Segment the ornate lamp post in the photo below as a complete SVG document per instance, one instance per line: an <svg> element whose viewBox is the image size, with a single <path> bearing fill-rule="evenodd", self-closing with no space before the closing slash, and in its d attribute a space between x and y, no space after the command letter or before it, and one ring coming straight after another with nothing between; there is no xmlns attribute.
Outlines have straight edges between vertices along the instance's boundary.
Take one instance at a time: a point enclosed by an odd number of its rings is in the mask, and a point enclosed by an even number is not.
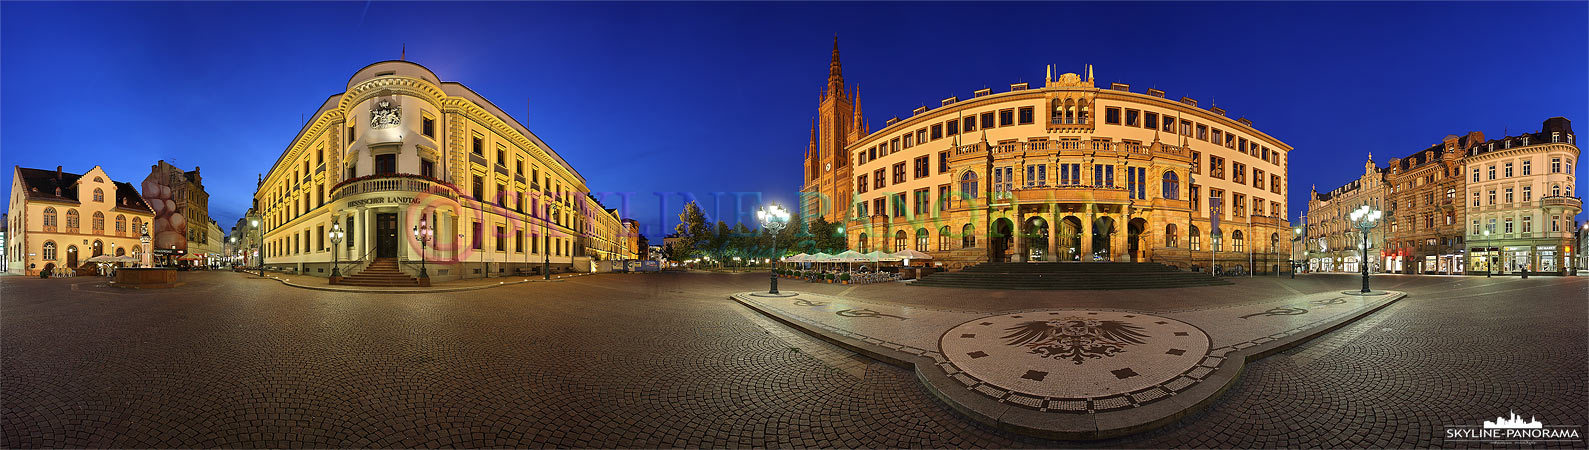
<svg viewBox="0 0 1589 450"><path fill-rule="evenodd" d="M1296 270L1298 265L1295 259L1295 249L1296 243L1301 239L1302 227L1295 227L1293 236L1290 255L1291 261L1290 261L1292 268L1290 277L1294 279Z"/></svg>
<svg viewBox="0 0 1589 450"><path fill-rule="evenodd" d="M340 224L334 221L328 233L328 237L332 244L333 261L333 269L329 281L330 284L337 284L342 278L340 273L339 262L338 249L346 233L341 227Z"/></svg>
<svg viewBox="0 0 1589 450"><path fill-rule="evenodd" d="M763 227L769 230L772 241L773 257L775 262L777 258L776 238L778 234L784 227L787 223L789 219L789 213L781 207L776 204L771 204L757 211L757 218ZM777 275L775 270L770 270L770 278L771 282L770 287L769 294L779 294L777 286Z"/></svg>
<svg viewBox="0 0 1589 450"><path fill-rule="evenodd" d="M421 244L421 274L419 278L419 282L421 286L429 286L430 284L427 270L426 269L426 249L428 242L432 239L434 231L428 224L426 217L422 215L418 226L413 227L413 235Z"/></svg>
<svg viewBox="0 0 1589 450"><path fill-rule="evenodd" d="M1366 262L1367 258L1368 243L1370 230L1374 227L1382 216L1382 211L1372 209L1366 204L1351 213L1350 218L1355 226L1360 232L1362 236L1361 252L1362 256L1360 267L1362 275L1362 284L1361 293L1366 294L1370 293L1369 282L1369 274Z"/></svg>
<svg viewBox="0 0 1589 450"><path fill-rule="evenodd" d="M251 226L257 231L259 239L256 242L258 256L256 259L256 265L260 276L263 277L263 264L265 252L263 250L263 231L260 225L260 221L257 217L250 220Z"/></svg>

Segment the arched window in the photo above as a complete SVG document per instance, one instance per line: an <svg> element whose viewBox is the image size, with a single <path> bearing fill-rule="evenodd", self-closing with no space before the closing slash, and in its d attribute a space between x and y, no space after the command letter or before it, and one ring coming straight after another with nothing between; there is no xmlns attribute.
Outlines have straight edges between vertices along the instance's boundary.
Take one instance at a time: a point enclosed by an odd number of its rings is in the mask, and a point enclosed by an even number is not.
<svg viewBox="0 0 1589 450"><path fill-rule="evenodd" d="M921 228L916 231L916 251L923 252L928 251L929 234L925 228Z"/></svg>
<svg viewBox="0 0 1589 450"><path fill-rule="evenodd" d="M1165 246L1168 247L1173 248L1178 246L1177 226L1174 224L1167 224L1165 231Z"/></svg>
<svg viewBox="0 0 1589 450"><path fill-rule="evenodd" d="M115 251L115 256L125 256L126 252L126 247L117 247Z"/></svg>
<svg viewBox="0 0 1589 450"><path fill-rule="evenodd" d="M98 202L104 202L104 194L103 190L99 188L95 188L93 195L93 201Z"/></svg>
<svg viewBox="0 0 1589 450"><path fill-rule="evenodd" d="M57 211L52 207L47 207L43 213L43 223L44 231L49 231L51 232L56 231L57 223Z"/></svg>
<svg viewBox="0 0 1589 450"><path fill-rule="evenodd" d="M894 250L895 252L902 251L906 249L906 245L907 235L904 230L898 230L895 235L895 243Z"/></svg>
<svg viewBox="0 0 1589 450"><path fill-rule="evenodd" d="M117 235L125 235L127 228L127 224L125 215L118 214L115 219L115 230Z"/></svg>
<svg viewBox="0 0 1589 450"><path fill-rule="evenodd" d="M131 233L136 236L141 234L143 230L143 223L140 218L134 217L131 222L132 226Z"/></svg>
<svg viewBox="0 0 1589 450"><path fill-rule="evenodd" d="M1166 171L1163 176L1162 196L1166 199L1175 200L1179 198L1179 190L1178 177L1174 171Z"/></svg>
<svg viewBox="0 0 1589 450"><path fill-rule="evenodd" d="M1089 106L1086 99L1081 99L1078 104L1079 105L1078 122L1076 123L1085 124L1089 123Z"/></svg>
<svg viewBox="0 0 1589 450"><path fill-rule="evenodd" d="M977 188L977 174L973 171L966 171L961 178L961 187L963 198L977 198L978 191Z"/></svg>
<svg viewBox="0 0 1589 450"><path fill-rule="evenodd" d="M1223 232L1216 230L1210 232L1210 239L1213 251L1217 252L1224 251L1223 246L1222 236Z"/></svg>
<svg viewBox="0 0 1589 450"><path fill-rule="evenodd" d="M968 223L962 227L962 248L973 248L976 246L976 242L973 225Z"/></svg>
<svg viewBox="0 0 1589 450"><path fill-rule="evenodd" d="M1272 233L1270 241L1270 252L1278 252L1278 244L1279 238L1278 233Z"/></svg>
<svg viewBox="0 0 1589 450"><path fill-rule="evenodd" d="M1189 248L1194 251L1200 250L1200 230L1195 226L1189 226L1188 238Z"/></svg>
<svg viewBox="0 0 1589 450"><path fill-rule="evenodd" d="M104 234L104 216L102 212L96 211L93 216L91 225L94 234Z"/></svg>
<svg viewBox="0 0 1589 450"><path fill-rule="evenodd" d="M79 224L79 215L75 209L68 209L66 213L65 225L68 232L78 232Z"/></svg>
<svg viewBox="0 0 1589 450"><path fill-rule="evenodd" d="M861 233L858 237L858 251L862 253L868 253L869 251L868 235L865 233Z"/></svg>
<svg viewBox="0 0 1589 450"><path fill-rule="evenodd" d="M942 226L939 230L939 236L938 251L947 251L951 250L950 230L948 226Z"/></svg>
<svg viewBox="0 0 1589 450"><path fill-rule="evenodd" d="M1233 251L1238 252L1244 251L1244 234L1239 230L1237 230L1232 233L1233 239Z"/></svg>
<svg viewBox="0 0 1589 450"><path fill-rule="evenodd" d="M42 259L45 261L57 261L57 249L56 244L52 241L46 241L43 246L43 252Z"/></svg>

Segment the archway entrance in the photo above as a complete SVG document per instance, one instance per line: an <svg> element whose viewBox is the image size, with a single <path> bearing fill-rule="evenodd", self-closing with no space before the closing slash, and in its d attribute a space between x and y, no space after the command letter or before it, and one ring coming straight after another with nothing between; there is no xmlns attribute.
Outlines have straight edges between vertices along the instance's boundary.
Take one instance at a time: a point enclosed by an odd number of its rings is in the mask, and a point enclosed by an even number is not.
<svg viewBox="0 0 1589 450"><path fill-rule="evenodd" d="M1013 224L1008 218L1000 218L993 222L990 232L990 261L997 262L1004 262L1008 260L1010 247L1013 243L1014 229Z"/></svg>
<svg viewBox="0 0 1589 450"><path fill-rule="evenodd" d="M91 250L92 256L100 256L104 254L104 246L103 241L97 240L91 244Z"/></svg>
<svg viewBox="0 0 1589 450"><path fill-rule="evenodd" d="M1059 246L1060 260L1065 261L1080 261L1080 249L1079 245L1081 237L1082 223L1080 219L1074 216L1067 216L1060 220L1058 235L1057 237Z"/></svg>
<svg viewBox="0 0 1589 450"><path fill-rule="evenodd" d="M1145 230L1147 225L1145 220L1141 218L1136 218L1128 222L1128 249L1131 262L1141 262L1145 261L1145 256L1143 253L1141 242L1141 235Z"/></svg>
<svg viewBox="0 0 1589 450"><path fill-rule="evenodd" d="M66 267L70 269L75 269L78 265L77 246L69 246L67 249L67 260Z"/></svg>
<svg viewBox="0 0 1589 450"><path fill-rule="evenodd" d="M1110 237L1116 233L1115 226L1111 217L1100 217L1095 220L1093 225L1092 242L1093 255L1090 256L1091 260L1096 261L1111 261L1112 251L1110 247Z"/></svg>
<svg viewBox="0 0 1589 450"><path fill-rule="evenodd" d="M1032 217L1026 221L1023 236L1024 241L1027 251L1027 261L1046 261L1048 258L1047 246L1050 238L1049 234L1048 225L1044 219L1040 217Z"/></svg>

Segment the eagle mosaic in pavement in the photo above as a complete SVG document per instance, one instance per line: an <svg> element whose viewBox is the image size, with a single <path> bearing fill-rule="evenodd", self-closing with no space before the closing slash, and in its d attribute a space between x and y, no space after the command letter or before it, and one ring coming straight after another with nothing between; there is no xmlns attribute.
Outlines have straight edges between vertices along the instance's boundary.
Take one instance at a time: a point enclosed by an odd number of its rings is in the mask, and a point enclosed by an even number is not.
<svg viewBox="0 0 1589 450"><path fill-rule="evenodd" d="M1026 347L1031 353L1054 359L1070 359L1077 365L1088 359L1097 359L1123 352L1129 345L1142 344L1148 336L1142 328L1120 320L1101 320L1077 317L1067 317L1059 320L1041 320L1029 321L1005 329L1010 333L1002 337L1008 340L1007 345Z"/></svg>

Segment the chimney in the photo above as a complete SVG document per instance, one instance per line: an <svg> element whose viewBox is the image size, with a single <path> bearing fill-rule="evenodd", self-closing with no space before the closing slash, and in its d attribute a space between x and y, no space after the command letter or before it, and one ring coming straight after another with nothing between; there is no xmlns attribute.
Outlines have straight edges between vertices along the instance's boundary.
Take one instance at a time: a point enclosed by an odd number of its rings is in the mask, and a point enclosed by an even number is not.
<svg viewBox="0 0 1589 450"><path fill-rule="evenodd" d="M62 166L58 165L57 168L55 177L57 181L61 180L62 176Z"/></svg>

